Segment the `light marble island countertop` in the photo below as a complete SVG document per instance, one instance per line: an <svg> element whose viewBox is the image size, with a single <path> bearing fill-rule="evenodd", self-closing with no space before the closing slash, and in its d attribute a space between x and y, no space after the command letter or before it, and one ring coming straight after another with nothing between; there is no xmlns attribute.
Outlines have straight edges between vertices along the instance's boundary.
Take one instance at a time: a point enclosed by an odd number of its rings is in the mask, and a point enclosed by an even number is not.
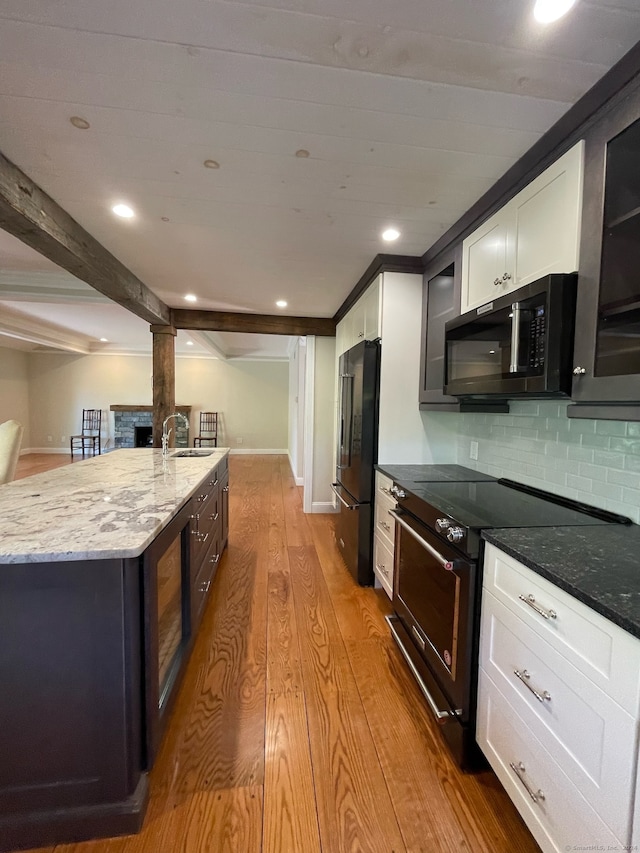
<svg viewBox="0 0 640 853"><path fill-rule="evenodd" d="M118 450L0 486L0 564L56 562L96 559L126 558L139 556L190 497L205 477L228 453L229 448L214 448L209 456L175 458L171 455L180 449L171 450L167 459L163 459L161 450L144 448Z"/></svg>

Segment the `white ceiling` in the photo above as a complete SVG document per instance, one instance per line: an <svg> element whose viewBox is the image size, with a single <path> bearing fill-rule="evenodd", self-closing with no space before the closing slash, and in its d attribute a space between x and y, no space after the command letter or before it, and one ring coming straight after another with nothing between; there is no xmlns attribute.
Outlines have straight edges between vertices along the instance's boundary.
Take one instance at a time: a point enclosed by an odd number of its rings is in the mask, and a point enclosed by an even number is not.
<svg viewBox="0 0 640 853"><path fill-rule="evenodd" d="M299 0L156 0L144 3L127 0L0 0L0 149L169 305L183 308L185 292L197 293L199 308L275 314L275 299L287 298L289 315L332 316L377 252L421 255L583 94L640 38L640 4L635 0L581 0L565 19L546 28L534 22L531 0ZM113 346L131 347L135 323L149 340L148 326L105 302L80 295L72 277L5 244L0 238L0 297L12 309L95 338L103 327ZM261 342L215 336L212 343L232 355L262 352ZM127 201L138 213L133 221L116 220L109 208L116 201ZM403 233L395 244L383 244L378 235L391 223ZM71 126L71 115L90 122L88 131ZM55 305L66 288L64 307L40 309L36 305ZM210 349L212 340L194 339L195 347ZM218 161L220 169L203 168L206 159Z"/></svg>

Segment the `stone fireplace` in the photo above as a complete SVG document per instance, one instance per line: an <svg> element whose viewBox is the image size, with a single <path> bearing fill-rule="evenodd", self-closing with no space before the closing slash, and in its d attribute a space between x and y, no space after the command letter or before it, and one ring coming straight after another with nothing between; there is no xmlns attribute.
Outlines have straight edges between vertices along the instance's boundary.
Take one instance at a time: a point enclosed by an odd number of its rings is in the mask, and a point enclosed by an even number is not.
<svg viewBox="0 0 640 853"><path fill-rule="evenodd" d="M110 409L114 414L114 449L152 446L147 441L153 422L153 407L144 405L111 405ZM169 424L170 428L174 431L176 447L189 447L188 431L180 420L172 419ZM176 406L176 411L190 417L191 406Z"/></svg>

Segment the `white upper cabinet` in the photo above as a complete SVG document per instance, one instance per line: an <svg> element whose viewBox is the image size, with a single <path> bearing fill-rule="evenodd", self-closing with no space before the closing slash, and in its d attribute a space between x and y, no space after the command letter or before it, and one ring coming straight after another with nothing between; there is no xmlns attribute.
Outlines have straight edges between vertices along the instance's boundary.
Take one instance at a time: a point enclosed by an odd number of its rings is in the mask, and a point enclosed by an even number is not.
<svg viewBox="0 0 640 853"><path fill-rule="evenodd" d="M358 343L363 340L374 340L381 336L381 310L380 306L381 286L382 273L367 289L345 316L337 325L336 332L336 353L337 357Z"/></svg>
<svg viewBox="0 0 640 853"><path fill-rule="evenodd" d="M584 144L581 140L463 241L462 284L461 314L551 273L568 273L578 270L583 174Z"/></svg>

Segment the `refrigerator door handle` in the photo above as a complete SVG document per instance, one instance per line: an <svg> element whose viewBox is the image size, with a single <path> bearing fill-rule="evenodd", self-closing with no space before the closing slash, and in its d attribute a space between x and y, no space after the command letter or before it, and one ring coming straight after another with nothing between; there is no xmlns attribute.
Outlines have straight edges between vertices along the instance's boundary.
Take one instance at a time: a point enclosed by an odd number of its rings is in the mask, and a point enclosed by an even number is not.
<svg viewBox="0 0 640 853"><path fill-rule="evenodd" d="M360 504L357 503L353 504L349 504L340 494L338 490L340 487L340 483L331 483L330 486L342 504L349 510L355 510L359 509Z"/></svg>
<svg viewBox="0 0 640 853"><path fill-rule="evenodd" d="M352 410L353 384L354 374L344 373L340 375L341 385L341 433L340 456L340 464L337 465L338 469L343 470L349 468L351 464L352 422ZM351 380L348 384L347 380Z"/></svg>

